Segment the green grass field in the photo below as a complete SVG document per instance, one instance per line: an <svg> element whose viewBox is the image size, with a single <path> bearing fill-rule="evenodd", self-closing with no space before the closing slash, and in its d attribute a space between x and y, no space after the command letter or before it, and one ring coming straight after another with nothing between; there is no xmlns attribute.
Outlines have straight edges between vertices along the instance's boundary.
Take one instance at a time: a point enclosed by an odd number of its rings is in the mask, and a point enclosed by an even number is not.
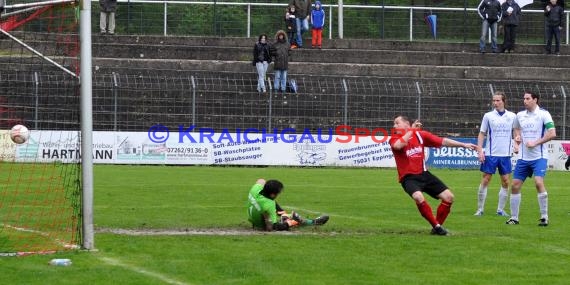
<svg viewBox="0 0 570 285"><path fill-rule="evenodd" d="M523 187L520 226L505 225L505 218L493 215L497 202L498 180L495 176L487 199L486 216L474 217L480 172L476 171L433 170L456 194L456 202L445 225L452 234L445 237L429 235L430 227L397 182L395 169L195 167L137 166L99 166L95 166L95 224L98 231L95 237L96 252L67 252L50 255L0 258L0 275L4 284L313 284L568 284L570 194L568 188L570 173L552 171L547 174L546 181L550 199L550 226L542 229L536 225L539 217L536 192L530 180ZM289 233L248 233L245 204L248 189L259 177L280 179L285 185L285 190L278 200L280 204L310 217L326 212L332 217L324 227L296 229ZM51 258L71 258L74 264L69 267L54 267L46 265ZM133 235L110 233L111 229L135 230L153 235ZM210 229L211 235L183 234L197 229ZM430 198L429 202L435 210L438 203Z"/></svg>

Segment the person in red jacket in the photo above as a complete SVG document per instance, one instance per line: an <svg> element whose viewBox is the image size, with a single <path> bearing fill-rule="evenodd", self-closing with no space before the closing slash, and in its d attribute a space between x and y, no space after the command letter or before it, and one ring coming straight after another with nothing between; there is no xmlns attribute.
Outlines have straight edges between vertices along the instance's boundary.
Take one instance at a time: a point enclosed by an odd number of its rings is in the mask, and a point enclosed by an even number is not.
<svg viewBox="0 0 570 285"><path fill-rule="evenodd" d="M448 231L442 226L450 212L451 206L454 200L454 196L450 189L438 178L428 171L425 162L424 147L461 147L476 150L477 146L470 143L465 143L446 138L439 137L427 131L421 130L421 122L416 120L413 124L407 116L400 115L394 118L394 128L393 133L389 141L397 166L399 180L404 190L415 202L420 213L431 225L432 229L431 233L437 235L447 235ZM436 216L433 215L432 210L426 199L424 197L423 192L437 199L441 200Z"/></svg>

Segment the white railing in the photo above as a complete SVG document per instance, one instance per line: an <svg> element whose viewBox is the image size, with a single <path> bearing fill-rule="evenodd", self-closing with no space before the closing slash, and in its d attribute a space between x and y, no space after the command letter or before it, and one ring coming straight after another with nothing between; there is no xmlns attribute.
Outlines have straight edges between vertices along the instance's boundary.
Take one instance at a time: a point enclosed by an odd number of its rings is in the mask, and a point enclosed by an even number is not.
<svg viewBox="0 0 570 285"><path fill-rule="evenodd" d="M414 12L421 11L425 11L436 12L440 11L457 12L476 12L477 8L448 8L444 7L404 6L368 5L342 5L343 9L339 9L339 5L331 5L323 4L323 8L328 8L328 38L332 39L334 30L333 23L333 8L339 11L338 20L338 37L343 39L343 19L344 17L342 13L345 9L378 9L402 11L402 10L409 11L408 31L409 35L409 41L413 41L413 18ZM225 2L209 1L205 2L193 1L143 0L118 0L119 3L157 4L162 4L164 12L163 29L163 35L168 35L167 21L168 21L168 4L183 5L207 5L236 6L243 6L247 7L247 17L246 21L247 29L246 37L251 37L251 28L252 24L251 19L252 18L251 11L251 7L281 7L285 8L289 4L283 3L245 3ZM565 11L566 21L565 20L566 44L570 44L570 11ZM543 14L544 10L523 10L524 13ZM97 2L99 0L93 0Z"/></svg>

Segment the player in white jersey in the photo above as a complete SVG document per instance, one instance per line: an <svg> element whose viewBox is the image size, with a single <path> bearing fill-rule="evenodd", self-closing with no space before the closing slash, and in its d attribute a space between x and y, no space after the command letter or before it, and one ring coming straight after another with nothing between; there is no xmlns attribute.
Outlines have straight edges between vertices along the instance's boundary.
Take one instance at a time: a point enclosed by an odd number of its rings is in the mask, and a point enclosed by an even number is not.
<svg viewBox="0 0 570 285"><path fill-rule="evenodd" d="M501 187L499 191L499 198L497 210L497 215L504 216L508 216L504 209L508 196L510 174L512 171L511 161L512 143L513 125L516 115L512 112L505 109L506 97L503 91L497 91L493 97L493 102L494 110L486 113L483 117L478 138L478 154L481 165L480 170L483 174L478 191L478 197L477 210L474 216L482 216L484 212L484 208L487 194L488 185L493 175L498 170L501 177Z"/></svg>
<svg viewBox="0 0 570 285"><path fill-rule="evenodd" d="M510 202L511 210L511 218L505 223L510 224L519 224L519 209L521 201L521 188L526 178L534 175L535 184L538 194L538 202L541 216L538 226L547 226L549 222L548 217L548 195L544 183L544 177L546 173L547 165L547 152L545 143L555 138L556 134L554 123L549 112L539 107L539 96L527 90L524 95L524 104L526 109L518 113L514 125L516 138L516 142L521 144L520 151L521 153L516 165L513 177Z"/></svg>

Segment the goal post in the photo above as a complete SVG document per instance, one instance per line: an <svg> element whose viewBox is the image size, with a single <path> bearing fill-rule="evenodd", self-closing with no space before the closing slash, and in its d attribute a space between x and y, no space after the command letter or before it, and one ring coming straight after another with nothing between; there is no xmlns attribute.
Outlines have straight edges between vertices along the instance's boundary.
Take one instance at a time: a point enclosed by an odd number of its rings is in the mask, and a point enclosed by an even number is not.
<svg viewBox="0 0 570 285"><path fill-rule="evenodd" d="M0 17L0 102L0 256L9 256L51 252L80 248L94 250L93 201L92 80L91 25L91 1L55 0L36 2L32 0L21 0L22 3L4 5ZM21 144L12 143L8 129L17 124L22 124L30 128L30 138Z"/></svg>
<svg viewBox="0 0 570 285"><path fill-rule="evenodd" d="M80 78L81 90L81 147L84 153L93 154L93 149L92 134L93 128L92 117L92 53L91 30L91 0L81 0L80 19L80 25L81 67L82 73ZM82 214L83 236L82 245L84 249L90 250L94 249L93 203L93 180L93 159L92 155L84 155L82 158Z"/></svg>

